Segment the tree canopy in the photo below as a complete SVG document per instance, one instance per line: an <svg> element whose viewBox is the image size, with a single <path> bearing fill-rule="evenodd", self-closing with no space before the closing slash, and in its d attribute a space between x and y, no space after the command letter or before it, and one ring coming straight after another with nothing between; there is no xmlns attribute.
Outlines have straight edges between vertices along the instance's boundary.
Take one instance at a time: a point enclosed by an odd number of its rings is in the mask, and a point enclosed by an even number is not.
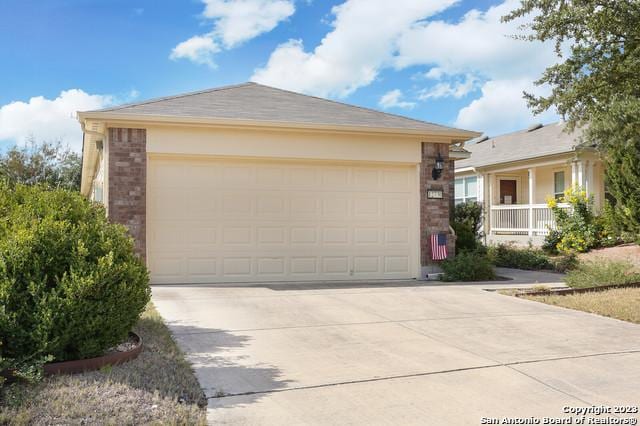
<svg viewBox="0 0 640 426"><path fill-rule="evenodd" d="M12 183L18 183L30 185L37 184L44 184L52 187L73 190L79 190L81 177L81 159L80 155L63 146L61 142L52 143L46 142L39 143L31 138L24 147L14 146L5 153L0 155L0 178Z"/></svg>
<svg viewBox="0 0 640 426"><path fill-rule="evenodd" d="M584 127L582 141L585 145L598 147L605 162L609 190L616 200L615 210L623 227L636 235L640 233L640 0L523 0L520 6L503 18L505 22L528 16L531 23L524 25L522 38L534 41L554 41L559 61L546 69L535 84L549 86L552 92L545 97L524 93L532 110L538 113L554 107L567 122L569 131L577 126Z"/></svg>

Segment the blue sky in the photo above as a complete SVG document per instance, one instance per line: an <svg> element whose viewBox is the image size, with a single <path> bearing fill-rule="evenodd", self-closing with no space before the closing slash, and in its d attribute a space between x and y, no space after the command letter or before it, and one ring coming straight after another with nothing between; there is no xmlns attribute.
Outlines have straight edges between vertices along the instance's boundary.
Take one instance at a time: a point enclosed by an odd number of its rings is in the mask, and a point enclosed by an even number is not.
<svg viewBox="0 0 640 426"><path fill-rule="evenodd" d="M552 111L533 118L522 99L522 90L545 91L531 84L543 69L555 60L552 46L512 40L508 35L516 33L518 23L502 24L499 18L518 4L518 0L489 0L467 1L445 0L194 0L177 1L145 0L3 0L0 4L0 105L0 147L23 142L29 136L46 140L60 139L77 149L80 143L80 129L72 114L76 111L252 80L267 84L439 123L481 131L493 135L522 128L534 121L548 122L558 119Z"/></svg>

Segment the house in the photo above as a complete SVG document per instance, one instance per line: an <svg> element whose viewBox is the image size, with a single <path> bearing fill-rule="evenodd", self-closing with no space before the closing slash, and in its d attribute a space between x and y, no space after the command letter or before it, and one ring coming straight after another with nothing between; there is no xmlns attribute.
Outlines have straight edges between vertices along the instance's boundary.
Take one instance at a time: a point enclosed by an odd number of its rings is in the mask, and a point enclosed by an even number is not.
<svg viewBox="0 0 640 426"><path fill-rule="evenodd" d="M541 245L549 228L555 226L553 215L546 202L549 197L560 198L565 190L574 185L581 187L593 199L595 211L602 209L605 197L604 173L602 163L594 148L579 146L580 130L569 133L565 132L566 123L560 122L544 126L539 124L527 129L491 138L483 137L465 145L465 149L471 153L470 158L455 163L455 202L476 201L483 204L485 216L483 227L488 243L511 242L518 244L528 244Z"/></svg>
<svg viewBox="0 0 640 426"><path fill-rule="evenodd" d="M136 251L147 261L152 283L195 283L420 278L431 265L430 236L445 234L449 254L454 252L454 240L449 227L449 214L453 199L454 160L468 155L458 150L449 151L450 146L480 135L474 133L256 84L247 83L77 114L84 132L82 179L81 191L85 195L103 203L111 220L125 224L135 240Z"/></svg>

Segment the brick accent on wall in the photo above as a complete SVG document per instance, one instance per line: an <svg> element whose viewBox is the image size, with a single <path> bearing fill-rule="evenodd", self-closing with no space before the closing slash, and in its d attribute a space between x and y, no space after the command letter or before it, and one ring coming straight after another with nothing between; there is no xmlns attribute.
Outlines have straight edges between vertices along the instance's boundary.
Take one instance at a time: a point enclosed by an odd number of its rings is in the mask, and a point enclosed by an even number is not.
<svg viewBox="0 0 640 426"><path fill-rule="evenodd" d="M453 257L455 253L455 238L450 232L449 224L450 214L454 201L454 161L449 159L448 145L440 143L422 143L422 160L420 168L420 211L421 253L421 266L428 266L437 263L431 260L430 237L432 233L447 233L447 247L449 257ZM438 180L433 180L432 173L438 152L445 161L445 166L441 176ZM427 199L427 193L429 189L443 191L443 199Z"/></svg>
<svg viewBox="0 0 640 426"><path fill-rule="evenodd" d="M108 128L108 215L111 221L125 225L134 239L136 252L144 259L146 259L146 173L147 169L146 158L146 129L119 128Z"/></svg>

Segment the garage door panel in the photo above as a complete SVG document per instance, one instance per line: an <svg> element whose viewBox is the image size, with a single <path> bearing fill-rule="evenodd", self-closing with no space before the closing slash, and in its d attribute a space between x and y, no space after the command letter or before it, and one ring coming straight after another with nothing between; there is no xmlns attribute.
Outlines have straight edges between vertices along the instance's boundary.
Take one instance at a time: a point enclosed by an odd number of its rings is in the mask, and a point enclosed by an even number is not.
<svg viewBox="0 0 640 426"><path fill-rule="evenodd" d="M152 283L201 283L294 280L335 280L415 277L418 268L417 183L416 168L412 166L348 165L324 165L320 163L265 162L215 159L156 159L151 157L149 178L147 246Z"/></svg>
<svg viewBox="0 0 640 426"><path fill-rule="evenodd" d="M320 178L319 169L315 167L308 167L310 166L303 167L297 166L299 167L292 167L289 171L289 185L292 187L309 187L316 188L320 183Z"/></svg>
<svg viewBox="0 0 640 426"><path fill-rule="evenodd" d="M225 192L221 194L222 198L222 214L228 217L236 217L240 216L252 217L254 208L253 207L254 201L252 196L248 196L246 193L238 192L237 193L225 191Z"/></svg>
<svg viewBox="0 0 640 426"><path fill-rule="evenodd" d="M380 236L382 231L376 227L356 227L354 230L354 243L357 245L376 245L380 244L381 240Z"/></svg>
<svg viewBox="0 0 640 426"><path fill-rule="evenodd" d="M270 216L278 218L284 218L288 216L287 207L287 196L281 192L262 192L257 197L257 214L262 217L266 217Z"/></svg>
<svg viewBox="0 0 640 426"><path fill-rule="evenodd" d="M227 187L238 187L242 188L251 187L255 181L255 168L250 165L222 165L222 183Z"/></svg>
<svg viewBox="0 0 640 426"><path fill-rule="evenodd" d="M253 241L253 231L251 226L230 226L224 228L222 232L222 242L225 246L238 245L252 245Z"/></svg>
<svg viewBox="0 0 640 426"><path fill-rule="evenodd" d="M349 256L323 256L321 262L322 268L321 273L327 275L348 275L350 271L349 262Z"/></svg>
<svg viewBox="0 0 640 426"><path fill-rule="evenodd" d="M302 244L300 245L318 244L318 229L314 227L295 226L290 229L290 242L293 246Z"/></svg>
<svg viewBox="0 0 640 426"><path fill-rule="evenodd" d="M257 257L257 273L260 275L277 275L284 276L286 272L285 263L286 265L286 259L283 256L279 257Z"/></svg>
<svg viewBox="0 0 640 426"><path fill-rule="evenodd" d="M409 256L387 256L384 260L384 272L389 274L390 273L394 274L397 273L405 273L409 272L410 266Z"/></svg>
<svg viewBox="0 0 640 426"><path fill-rule="evenodd" d="M245 256L240 256L238 257L227 257L223 258L222 264L223 268L222 273L225 276L231 277L236 276L241 276L250 277L252 274L252 261L251 257Z"/></svg>
<svg viewBox="0 0 640 426"><path fill-rule="evenodd" d="M187 276L192 276L205 277L209 279L215 279L217 274L217 259L214 257L193 257L187 259Z"/></svg>
<svg viewBox="0 0 640 426"><path fill-rule="evenodd" d="M322 218L346 218L350 216L350 199L344 196L336 197L328 196L322 200Z"/></svg>

